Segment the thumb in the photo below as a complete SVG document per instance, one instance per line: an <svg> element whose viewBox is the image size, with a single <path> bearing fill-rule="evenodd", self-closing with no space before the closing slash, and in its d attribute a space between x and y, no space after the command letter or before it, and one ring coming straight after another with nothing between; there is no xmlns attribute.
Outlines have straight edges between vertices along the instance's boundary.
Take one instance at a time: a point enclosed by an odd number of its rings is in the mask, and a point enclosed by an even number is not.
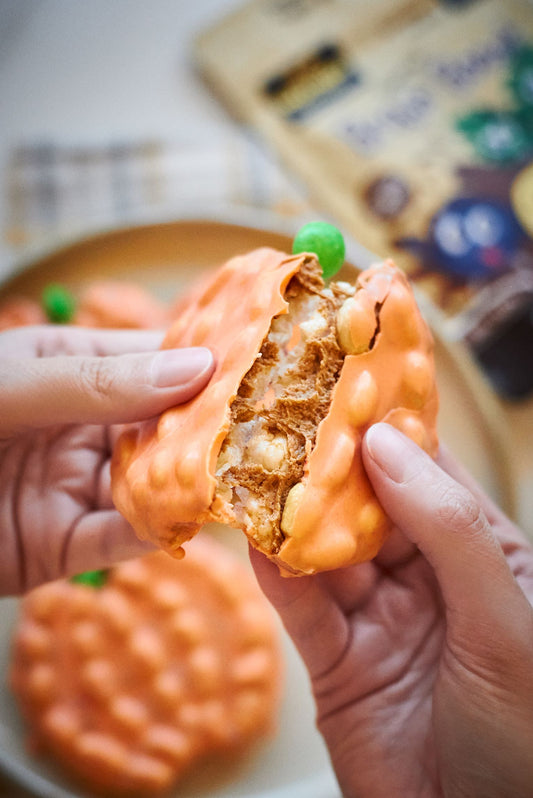
<svg viewBox="0 0 533 798"><path fill-rule="evenodd" d="M370 428L365 437L363 452L365 468L383 508L393 522L419 549L433 568L447 611L449 622L468 634L500 623L508 628L509 617L528 604L508 565L502 550L478 498L447 474L419 447L388 424L377 424Z"/></svg>
<svg viewBox="0 0 533 798"><path fill-rule="evenodd" d="M94 357L72 356L58 356L37 358L5 359L0 361L0 434L4 438L29 429L58 424L109 424L136 421L156 415L171 406L188 401L206 385L214 369L213 356L207 348L194 347L141 353Z"/></svg>

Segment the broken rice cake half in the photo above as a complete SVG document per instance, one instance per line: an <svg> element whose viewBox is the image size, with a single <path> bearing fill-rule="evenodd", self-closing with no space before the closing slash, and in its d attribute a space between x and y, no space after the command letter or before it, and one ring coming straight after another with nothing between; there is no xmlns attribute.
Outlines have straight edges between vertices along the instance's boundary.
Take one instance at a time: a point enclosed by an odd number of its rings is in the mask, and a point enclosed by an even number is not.
<svg viewBox="0 0 533 798"><path fill-rule="evenodd" d="M159 418L128 427L115 448L112 465L113 494L116 505L142 538L148 538L178 557L183 554L182 546L205 522L218 521L244 530L252 545L277 562L283 573L300 574L328 570L375 557L386 537L391 525L378 503L361 463L361 439L370 425L380 420L393 424L434 456L437 449L436 421L438 405L431 333L422 318L406 276L389 260L360 273L357 280L324 283L319 263L313 254L288 255L267 247L233 258L209 275L182 300L162 346L207 346L215 353L216 371L206 388L192 401L164 412Z"/></svg>

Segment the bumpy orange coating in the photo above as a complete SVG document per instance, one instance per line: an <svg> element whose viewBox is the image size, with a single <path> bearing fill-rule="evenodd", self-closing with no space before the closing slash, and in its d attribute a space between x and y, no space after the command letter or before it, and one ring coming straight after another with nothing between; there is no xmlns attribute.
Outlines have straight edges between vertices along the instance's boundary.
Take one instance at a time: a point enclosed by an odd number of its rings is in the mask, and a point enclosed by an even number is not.
<svg viewBox="0 0 533 798"><path fill-rule="evenodd" d="M170 552L177 552L181 544L192 537L204 522L211 520L216 483L214 474L217 457L229 427L230 405L237 393L241 381L254 362L274 316L287 312L288 305L283 295L288 283L308 255L289 256L269 248L261 248L245 255L233 258L219 268L209 280L203 281L168 332L163 344L164 348L202 345L212 349L216 360L216 370L208 386L191 402L168 410L158 418L135 426L124 433L114 451L112 465L113 498L116 506L130 522L140 537L151 539Z"/></svg>
<svg viewBox="0 0 533 798"><path fill-rule="evenodd" d="M30 727L35 746L51 754L94 789L113 796L130 794L152 796L170 787L201 758L213 752L240 753L247 745L275 729L282 677L278 633L272 612L248 569L229 551L206 536L191 543L186 560L178 562L160 552L116 566L101 590L61 580L36 589L24 598L13 640L11 684Z"/></svg>
<svg viewBox="0 0 533 798"><path fill-rule="evenodd" d="M141 286L136 283L124 281L102 280L89 284L82 293L79 299L72 323L83 326L109 328L149 328L166 327L169 321L167 307Z"/></svg>
<svg viewBox="0 0 533 798"><path fill-rule="evenodd" d="M365 292L374 304L379 327L373 347L362 354L346 356L338 382L334 388L329 412L319 426L315 446L309 457L291 521L290 533L283 542L277 558L280 565L292 572L312 573L370 559L376 555L390 529L390 523L380 506L364 470L361 454L361 442L365 432L374 422L385 421L398 428L434 457L438 446L436 430L438 400L434 369L432 336L420 313L408 281L403 273L389 261L362 272L358 280L359 290Z"/></svg>

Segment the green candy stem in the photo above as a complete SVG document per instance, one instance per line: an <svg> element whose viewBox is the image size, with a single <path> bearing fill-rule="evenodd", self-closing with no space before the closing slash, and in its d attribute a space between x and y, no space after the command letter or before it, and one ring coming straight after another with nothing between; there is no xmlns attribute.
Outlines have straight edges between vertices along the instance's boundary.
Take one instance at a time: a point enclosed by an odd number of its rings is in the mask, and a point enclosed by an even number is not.
<svg viewBox="0 0 533 798"><path fill-rule="evenodd" d="M331 277L342 267L345 257L345 242L342 234L335 226L323 221L316 221L305 225L299 230L294 239L293 246L293 254L308 252L316 254L326 280Z"/></svg>
<svg viewBox="0 0 533 798"><path fill-rule="evenodd" d="M76 575L72 576L70 580L72 583L84 585L95 589L99 589L105 585L108 577L108 570L89 570Z"/></svg>
<svg viewBox="0 0 533 798"><path fill-rule="evenodd" d="M42 303L49 321L56 323L68 323L72 319L75 309L75 301L73 295L65 288L59 284L52 283L46 286L43 291L42 298Z"/></svg>

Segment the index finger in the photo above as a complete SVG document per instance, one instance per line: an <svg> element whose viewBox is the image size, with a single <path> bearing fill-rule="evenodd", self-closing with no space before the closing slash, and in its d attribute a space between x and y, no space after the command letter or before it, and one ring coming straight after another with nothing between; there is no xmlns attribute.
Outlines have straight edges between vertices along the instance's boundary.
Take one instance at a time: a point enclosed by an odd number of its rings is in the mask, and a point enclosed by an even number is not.
<svg viewBox="0 0 533 798"><path fill-rule="evenodd" d="M158 330L126 330L86 328L68 325L36 325L11 329L0 333L0 352L3 357L46 357L72 354L105 356L159 350L165 332Z"/></svg>

